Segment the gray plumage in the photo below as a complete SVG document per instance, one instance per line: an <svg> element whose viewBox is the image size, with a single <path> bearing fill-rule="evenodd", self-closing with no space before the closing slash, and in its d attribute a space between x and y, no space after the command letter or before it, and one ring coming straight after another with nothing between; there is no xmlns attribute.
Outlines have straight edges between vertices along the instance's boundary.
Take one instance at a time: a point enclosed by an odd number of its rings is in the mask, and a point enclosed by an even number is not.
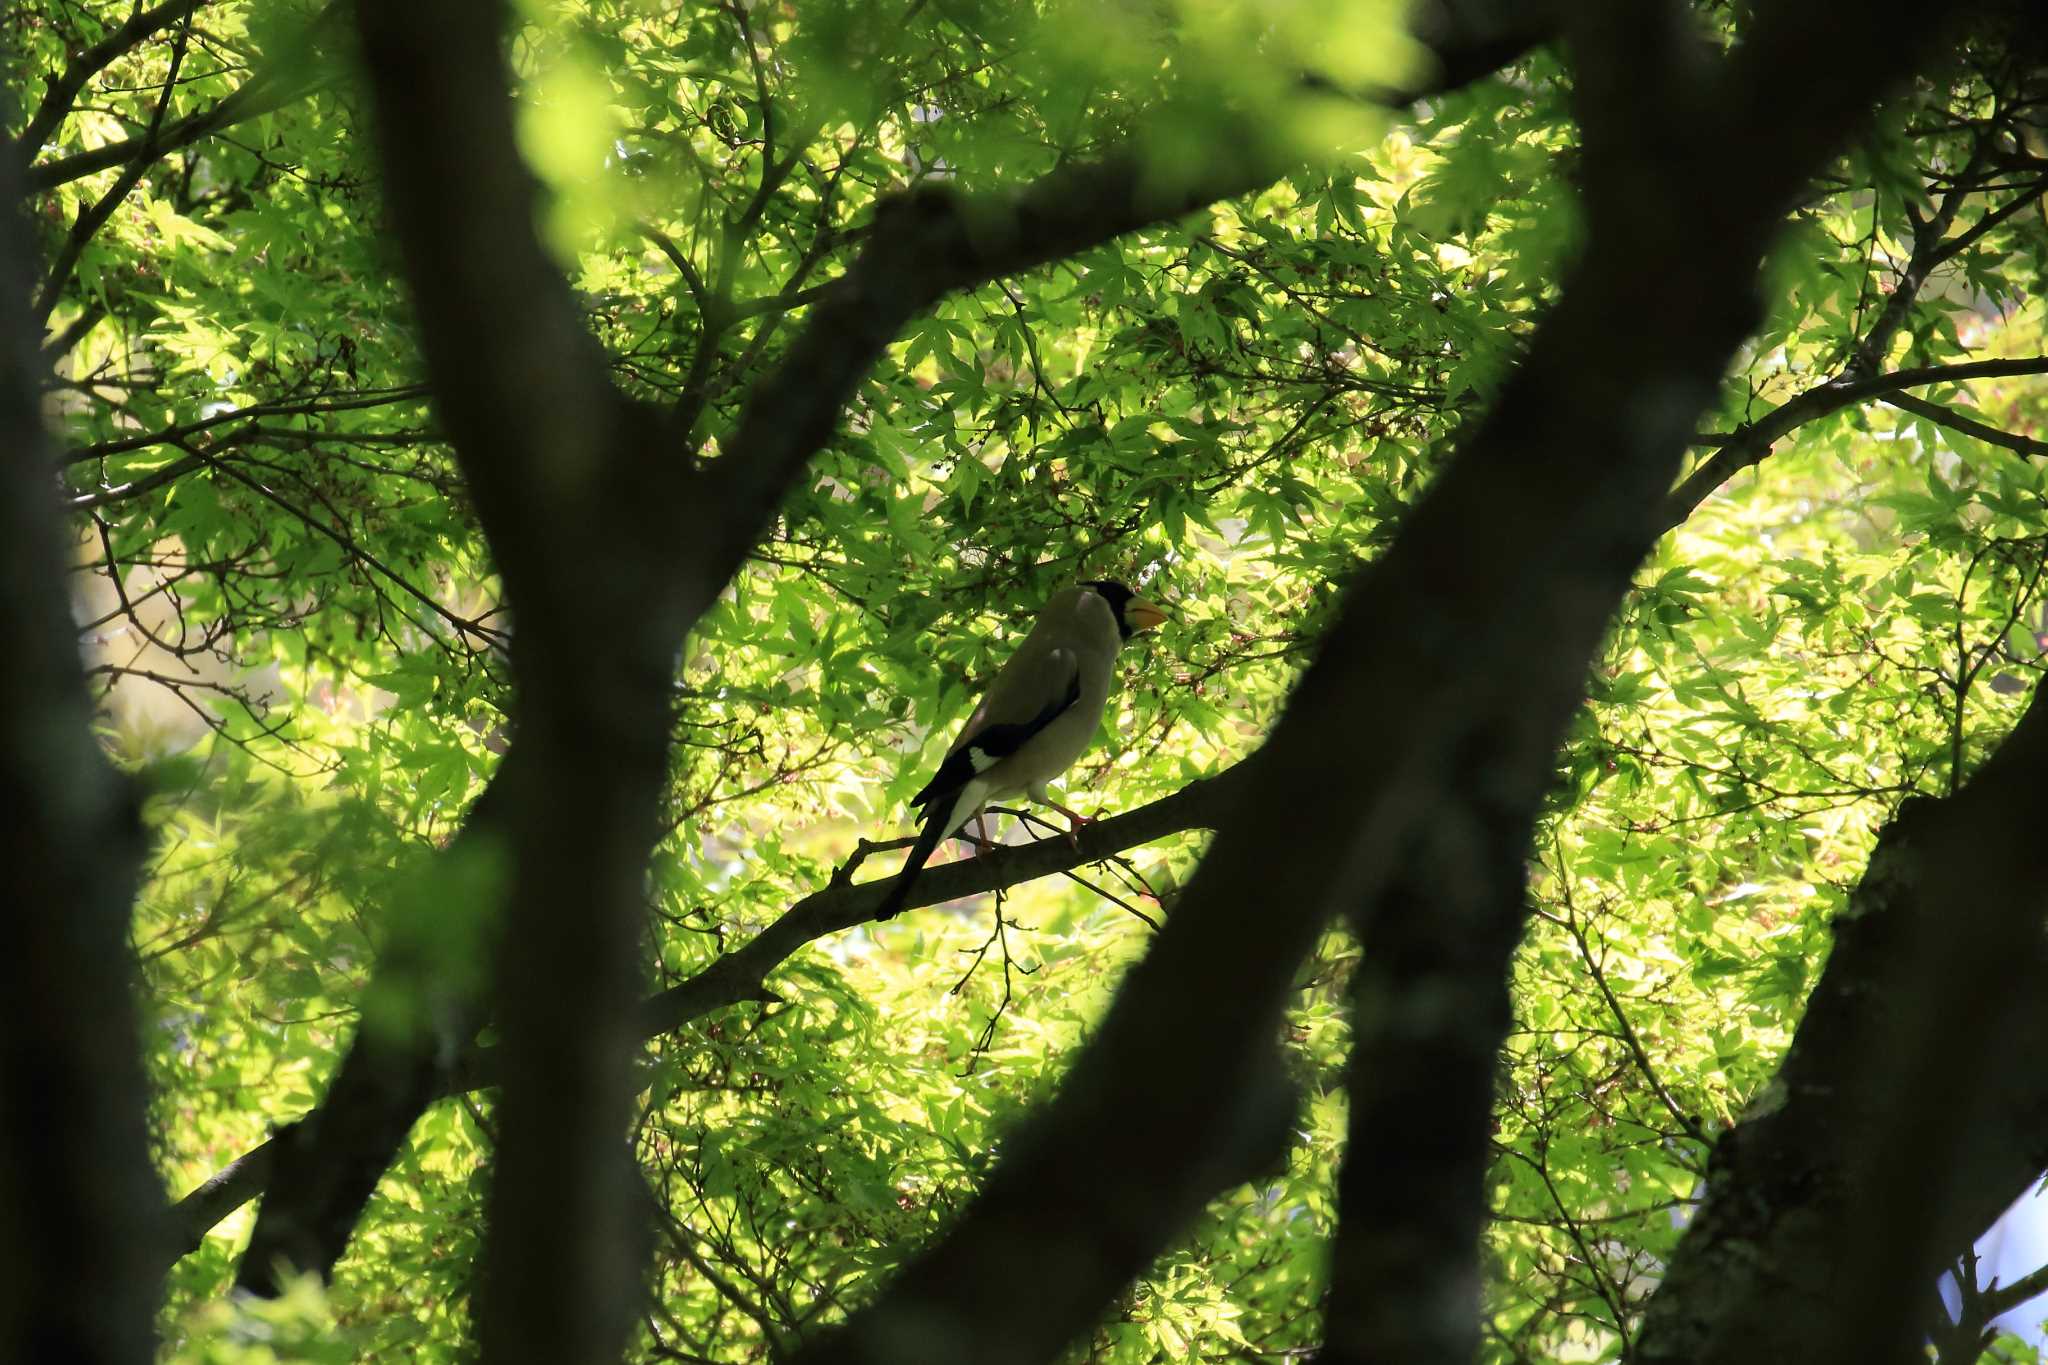
<svg viewBox="0 0 2048 1365"><path fill-rule="evenodd" d="M1090 746L1099 728L1113 683L1115 660L1124 639L1163 620L1165 614L1118 583L1084 583L1062 590L1046 603L1028 635L995 678L931 781L911 801L925 812L924 828L878 913L882 919L900 912L918 873L937 845L989 802L1021 794L1073 816L1050 798L1046 785L1066 771Z"/></svg>

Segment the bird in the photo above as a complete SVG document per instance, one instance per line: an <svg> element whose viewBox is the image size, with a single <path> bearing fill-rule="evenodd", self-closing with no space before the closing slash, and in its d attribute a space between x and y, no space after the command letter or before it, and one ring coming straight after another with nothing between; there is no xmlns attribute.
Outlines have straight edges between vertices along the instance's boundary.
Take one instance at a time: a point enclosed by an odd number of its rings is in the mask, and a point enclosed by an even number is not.
<svg viewBox="0 0 2048 1365"><path fill-rule="evenodd" d="M1057 592L1042 608L1028 635L1001 669L929 782L910 801L923 812L923 825L904 864L886 894L876 917L890 919L902 910L919 873L940 842L982 812L989 801L1022 793L1068 817L1075 831L1089 820L1052 799L1045 787L1085 753L1098 731L1114 679L1114 662L1127 640L1170 619L1167 612L1118 581L1085 581Z"/></svg>

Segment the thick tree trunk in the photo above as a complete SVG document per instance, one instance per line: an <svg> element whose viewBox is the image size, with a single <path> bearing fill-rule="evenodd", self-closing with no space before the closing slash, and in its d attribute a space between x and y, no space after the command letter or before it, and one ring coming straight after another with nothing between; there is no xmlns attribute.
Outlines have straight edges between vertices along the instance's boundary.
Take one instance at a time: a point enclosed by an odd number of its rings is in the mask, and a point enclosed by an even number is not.
<svg viewBox="0 0 2048 1365"><path fill-rule="evenodd" d="M1778 1077L1713 1153L1707 1200L1647 1312L1637 1356L1645 1365L1792 1360L1917 1360L1939 1269L2048 1167L2048 1006L2039 985L2048 975L2048 841L2048 701L2039 689L2024 719L1973 780L1952 797L1909 801L1885 833L1835 929L1836 945Z"/></svg>
<svg viewBox="0 0 2048 1365"><path fill-rule="evenodd" d="M73 620L48 451L41 431L38 341L25 314L32 274L12 149L0 145L0 638L7 650L0 676L0 863L8 872L8 941L0 956L0 1360L143 1363L151 1357L162 1196L149 1161L129 930L144 842L135 796L97 748Z"/></svg>

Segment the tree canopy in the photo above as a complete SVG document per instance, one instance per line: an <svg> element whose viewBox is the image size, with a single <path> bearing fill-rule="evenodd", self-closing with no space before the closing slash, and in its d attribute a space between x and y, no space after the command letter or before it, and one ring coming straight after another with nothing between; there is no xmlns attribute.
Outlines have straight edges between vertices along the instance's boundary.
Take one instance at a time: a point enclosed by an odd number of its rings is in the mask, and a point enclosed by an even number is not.
<svg viewBox="0 0 2048 1365"><path fill-rule="evenodd" d="M19 945L0 976L2 1354L25 1360L1248 1361L1487 1361L2036 1360L1991 1320L2045 1284L1992 1285L1967 1248L2047 1167L2048 704L2048 27L2030 4L1398 3L500 0L19 0L1 13L5 302L4 753ZM902 918L874 921L915 791L1047 596L1096 577L1137 584L1174 619L1124 650L1110 716L1063 790L1096 824L1009 812L1002 848L929 868Z"/></svg>

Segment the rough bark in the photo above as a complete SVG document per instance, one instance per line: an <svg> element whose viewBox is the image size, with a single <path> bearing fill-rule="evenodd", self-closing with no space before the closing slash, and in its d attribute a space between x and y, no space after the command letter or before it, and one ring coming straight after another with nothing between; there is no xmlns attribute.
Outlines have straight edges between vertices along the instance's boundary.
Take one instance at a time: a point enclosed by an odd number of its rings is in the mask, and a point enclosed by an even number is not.
<svg viewBox="0 0 2048 1365"><path fill-rule="evenodd" d="M1835 926L1835 947L1777 1079L1713 1153L1706 1201L1646 1314L1637 1357L1649 1365L1767 1360L1916 1360L1937 1271L2048 1167L2048 1008L2037 986L2048 972L2042 929L2048 910L2048 781L2048 704L2038 689L2025 718L1972 780L1952 797L1909 801L1881 837L1866 873Z"/></svg>

